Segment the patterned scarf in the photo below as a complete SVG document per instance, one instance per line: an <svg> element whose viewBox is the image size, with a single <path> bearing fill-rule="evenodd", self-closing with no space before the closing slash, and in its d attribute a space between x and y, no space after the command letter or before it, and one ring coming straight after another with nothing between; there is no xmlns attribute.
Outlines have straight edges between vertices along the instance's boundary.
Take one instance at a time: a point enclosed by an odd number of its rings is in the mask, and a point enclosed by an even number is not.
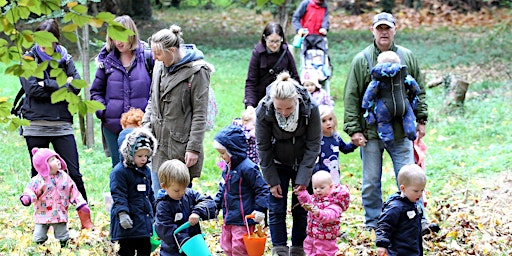
<svg viewBox="0 0 512 256"><path fill-rule="evenodd" d="M287 118L282 115L276 110L275 109L275 114L279 127L288 132L294 132L296 129L298 124L298 120L299 114L298 115L299 109L299 100L296 100L296 105L294 111L290 114L291 115Z"/></svg>

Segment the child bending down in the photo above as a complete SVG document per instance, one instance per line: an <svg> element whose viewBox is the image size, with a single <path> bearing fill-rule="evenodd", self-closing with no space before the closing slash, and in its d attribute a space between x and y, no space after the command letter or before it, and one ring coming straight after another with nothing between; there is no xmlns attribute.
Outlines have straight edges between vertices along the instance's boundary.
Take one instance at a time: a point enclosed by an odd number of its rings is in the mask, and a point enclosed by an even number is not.
<svg viewBox="0 0 512 256"><path fill-rule="evenodd" d="M382 212L378 220L376 234L377 255L382 256L387 255L391 256L400 255L408 255L410 256L423 255L422 239L421 232L422 228L421 223L423 212L419 201L425 188L427 179L424 171L417 164L409 164L401 168L397 177L400 191L390 196L384 204Z"/></svg>
<svg viewBox="0 0 512 256"><path fill-rule="evenodd" d="M118 241L120 246L119 255L150 255L151 251L151 247L150 238L153 232L154 202L154 196L151 184L151 171L148 165L157 147L157 141L150 131L144 128L137 128L126 135L120 146L120 161L113 169L110 175L110 190L113 201L110 218L110 233L112 241Z"/></svg>
<svg viewBox="0 0 512 256"><path fill-rule="evenodd" d="M179 252L178 242L181 247L189 238L201 233L199 222L200 219L205 220L215 218L215 203L211 197L199 193L187 187L190 183L190 179L189 170L184 163L176 159L164 161L158 171L158 177L162 188L158 193L156 211L155 229L157 234L161 239L161 243L160 256L175 256L184 255ZM176 234L177 242L173 234L175 230L188 221L192 226L181 231Z"/></svg>
<svg viewBox="0 0 512 256"><path fill-rule="evenodd" d="M69 231L67 226L68 218L68 208L70 204L77 206L78 215L81 221L82 228L88 229L93 227L90 216L90 210L86 202L81 194L78 190L75 183L65 171L67 168L66 162L53 150L46 148L32 148L33 159L32 157L33 165L38 174L31 179L20 198L21 203L26 207L34 202L34 212L35 226L33 236L34 242L41 244L45 242L48 238L47 233L50 226L53 226L55 238L59 240L62 246L66 246L69 239Z"/></svg>
<svg viewBox="0 0 512 256"><path fill-rule="evenodd" d="M313 195L309 195L307 190L294 189L294 193L298 196L298 200L305 209L308 210L307 223L307 236L304 242L304 250L307 256L336 255L338 248L335 241L340 234L340 218L342 213L347 210L350 200L349 190L347 185L333 184L331 175L325 171L317 171L312 177Z"/></svg>
<svg viewBox="0 0 512 256"><path fill-rule="evenodd" d="M261 223L264 219L268 206L267 202L269 194L269 187L263 178L258 166L248 158L246 151L247 145L243 131L237 126L232 125L224 128L214 137L214 147L219 153L221 158L226 162L226 166L222 171L222 179L215 200L218 210L222 209L224 224L222 227L221 239L220 244L226 255L231 256L238 256L247 255L246 247L243 241L243 235L247 234L246 221L249 226L250 232L254 232L254 227L256 223ZM245 215L254 214L254 219L246 219Z"/></svg>

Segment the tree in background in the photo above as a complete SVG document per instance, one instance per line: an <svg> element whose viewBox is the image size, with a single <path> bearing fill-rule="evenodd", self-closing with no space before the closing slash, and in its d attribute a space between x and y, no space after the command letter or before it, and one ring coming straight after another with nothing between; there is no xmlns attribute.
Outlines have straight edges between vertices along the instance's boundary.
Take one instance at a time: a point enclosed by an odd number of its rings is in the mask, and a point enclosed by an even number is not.
<svg viewBox="0 0 512 256"><path fill-rule="evenodd" d="M1 13L0 18L0 60L6 67L4 74L20 77L27 77L34 76L42 78L48 65L52 65L51 76L56 78L59 85L65 85L67 77L63 70L48 62L36 63L33 58L26 58L22 55L36 43L52 50L52 43L58 41L51 33L44 31L35 32L30 29L24 29L22 24L38 22L48 18L58 18L61 25L61 35L72 42L79 42L79 29L86 29L88 34L88 26L98 28L106 24L109 35L116 40L125 41L133 32L118 23L113 21L116 16L107 12L100 12L96 16L88 15L88 7L75 1L45 0L26 0L10 1L0 0ZM67 101L69 110L72 114L78 113L82 116L105 107L100 102L85 100L80 95L76 95L63 88L52 93L52 102ZM5 97L0 97L0 123L6 123L10 130L14 130L21 125L27 125L26 121L15 116L10 113L12 105ZM72 85L87 92L88 84L83 79L73 79ZM84 59L81 52L82 62L88 67L90 59ZM89 44L88 37L79 44L83 46Z"/></svg>

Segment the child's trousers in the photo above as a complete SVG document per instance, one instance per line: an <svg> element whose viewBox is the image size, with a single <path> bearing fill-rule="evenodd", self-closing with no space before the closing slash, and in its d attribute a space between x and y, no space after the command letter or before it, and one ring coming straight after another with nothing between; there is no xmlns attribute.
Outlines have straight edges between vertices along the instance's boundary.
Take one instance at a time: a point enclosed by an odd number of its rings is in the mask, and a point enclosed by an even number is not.
<svg viewBox="0 0 512 256"><path fill-rule="evenodd" d="M62 242L68 241L69 237L69 231L67 227L67 223L65 222L61 222L63 223L43 224L35 224L35 230L34 228L33 238L34 242L39 243L44 243L48 238L47 234L48 232L49 227L52 226L54 231L54 237L58 240Z"/></svg>
<svg viewBox="0 0 512 256"><path fill-rule="evenodd" d="M244 256L248 255L246 249L245 245L243 241L243 235L247 233L247 229L245 226L223 225L222 228L221 238L220 239L221 246L226 256ZM249 227L250 232L254 232L254 224Z"/></svg>
<svg viewBox="0 0 512 256"><path fill-rule="evenodd" d="M336 243L336 239L332 240L318 239L309 236L308 235L304 241L303 247L306 254L306 255L311 256L326 255L330 255L334 256L338 252L338 248Z"/></svg>

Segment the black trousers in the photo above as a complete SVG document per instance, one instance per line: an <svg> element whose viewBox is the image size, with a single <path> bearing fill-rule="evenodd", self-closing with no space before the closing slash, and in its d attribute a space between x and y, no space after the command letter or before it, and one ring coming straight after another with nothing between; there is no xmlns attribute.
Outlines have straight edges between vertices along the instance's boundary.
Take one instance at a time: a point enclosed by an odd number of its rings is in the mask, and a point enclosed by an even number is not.
<svg viewBox="0 0 512 256"><path fill-rule="evenodd" d="M137 252L137 256L149 256L151 253L151 247L150 238L148 237L146 238L142 238L122 239L118 240L120 247L118 254L120 256L131 256L135 255L135 252Z"/></svg>
<svg viewBox="0 0 512 256"><path fill-rule="evenodd" d="M30 157L32 163L32 149L35 147L42 148L49 148L50 144L52 144L53 148L66 163L68 168L68 173L73 181L76 183L77 188L87 202L87 196L82 176L80 172L79 163L79 158L77 148L77 146L74 135L65 135L63 136L25 136L25 138ZM38 174L33 165L32 166L32 178Z"/></svg>

